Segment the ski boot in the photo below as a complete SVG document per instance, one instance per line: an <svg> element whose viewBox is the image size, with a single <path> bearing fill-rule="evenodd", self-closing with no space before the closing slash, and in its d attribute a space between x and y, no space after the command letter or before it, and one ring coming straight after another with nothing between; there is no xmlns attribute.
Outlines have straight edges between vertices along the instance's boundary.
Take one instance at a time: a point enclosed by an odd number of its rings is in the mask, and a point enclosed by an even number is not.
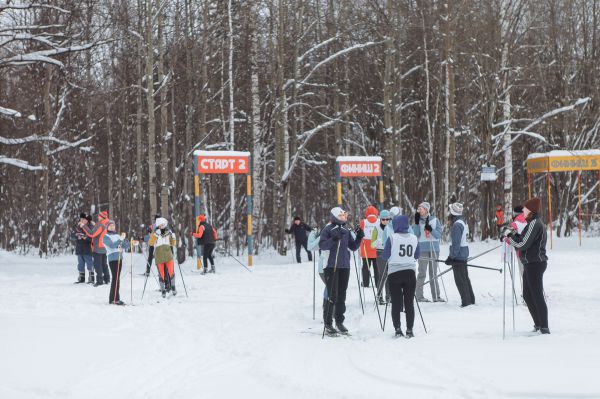
<svg viewBox="0 0 600 399"><path fill-rule="evenodd" d="M175 286L172 286L171 288L171 292L173 296L176 296L177 295L177 291Z"/></svg>
<svg viewBox="0 0 600 399"><path fill-rule="evenodd" d="M325 324L325 335L332 337L337 337L338 335L338 331L330 324Z"/></svg>
<svg viewBox="0 0 600 399"><path fill-rule="evenodd" d="M85 283L85 272L80 272L79 275L78 280L74 283L77 284Z"/></svg>
<svg viewBox="0 0 600 399"><path fill-rule="evenodd" d="M434 298L434 302L446 302L443 298L439 297L435 299Z"/></svg>
<svg viewBox="0 0 600 399"><path fill-rule="evenodd" d="M386 303L382 296L379 296L378 299L379 305L385 305Z"/></svg>
<svg viewBox="0 0 600 399"><path fill-rule="evenodd" d="M534 325L533 330L530 332L538 332L540 331L540 327L536 325Z"/></svg>
<svg viewBox="0 0 600 399"><path fill-rule="evenodd" d="M399 327L395 329L395 336L393 337L397 338L405 336L404 335L400 327Z"/></svg>
<svg viewBox="0 0 600 399"><path fill-rule="evenodd" d="M406 333L406 337L407 339L412 338L414 338L414 335L412 330L407 330Z"/></svg>
<svg viewBox="0 0 600 399"><path fill-rule="evenodd" d="M426 303L431 302L430 300L424 297L420 298L417 298L418 303L419 302Z"/></svg>
<svg viewBox="0 0 600 399"><path fill-rule="evenodd" d="M542 334L550 334L550 332L549 328L540 328L541 335Z"/></svg>
<svg viewBox="0 0 600 399"><path fill-rule="evenodd" d="M161 292L162 297L165 298L166 298L166 290L164 289L162 289Z"/></svg>
<svg viewBox="0 0 600 399"><path fill-rule="evenodd" d="M212 266L209 272L209 273L213 273L214 275L215 271L215 267L213 266Z"/></svg>
<svg viewBox="0 0 600 399"><path fill-rule="evenodd" d="M349 330L342 324L344 323L336 323L336 326L340 334L341 333L343 335L350 335L349 332Z"/></svg>
<svg viewBox="0 0 600 399"><path fill-rule="evenodd" d="M89 272L88 277L87 285L88 284L94 284L95 282L95 272Z"/></svg>

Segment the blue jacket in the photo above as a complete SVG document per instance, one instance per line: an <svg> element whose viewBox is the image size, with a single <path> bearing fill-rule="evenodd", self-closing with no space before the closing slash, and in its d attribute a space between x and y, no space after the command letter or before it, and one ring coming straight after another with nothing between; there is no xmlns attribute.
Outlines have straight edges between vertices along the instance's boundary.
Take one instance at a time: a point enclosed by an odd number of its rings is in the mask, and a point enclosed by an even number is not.
<svg viewBox="0 0 600 399"><path fill-rule="evenodd" d="M118 247L121 246L125 252L130 249L129 240L122 240L119 234L115 233L108 233L104 237L103 242L107 250L107 259L109 262L114 261L119 261L119 256ZM120 256L121 264L123 260L123 252Z"/></svg>
<svg viewBox="0 0 600 399"><path fill-rule="evenodd" d="M393 218L392 222L394 233L405 234L410 234L409 227L408 217L406 216L400 215ZM383 252L381 256L384 260L388 260L391 256L391 241L389 237L386 241L385 246ZM420 257L421 247L421 243L419 242L415 250L414 257L416 261Z"/></svg>
<svg viewBox="0 0 600 399"><path fill-rule="evenodd" d="M442 235L442 223L435 217L431 215L428 216L430 225L435 224L435 228L430 232L429 238L426 238L425 230L424 230L427 217L425 218L421 217L420 221L418 225L413 225L412 230L419 240L419 243L423 252L433 252L438 253L440 252L439 241Z"/></svg>
<svg viewBox="0 0 600 399"><path fill-rule="evenodd" d="M350 251L356 251L360 246L362 239L357 239L352 235L350 230L347 228L345 223L334 218L331 223L324 228L321 233L319 243L319 247L321 250L330 251L326 267L334 267L336 264L336 254L337 256L337 268L350 268ZM334 240L332 235L339 235L339 240Z"/></svg>
<svg viewBox="0 0 600 399"><path fill-rule="evenodd" d="M462 240L464 231L464 227L462 223L456 222L459 220L463 220L463 216L452 216L452 225L450 233L451 239L449 258L457 261L466 262L469 256L469 249L465 242L463 243ZM465 244L463 247L462 244Z"/></svg>

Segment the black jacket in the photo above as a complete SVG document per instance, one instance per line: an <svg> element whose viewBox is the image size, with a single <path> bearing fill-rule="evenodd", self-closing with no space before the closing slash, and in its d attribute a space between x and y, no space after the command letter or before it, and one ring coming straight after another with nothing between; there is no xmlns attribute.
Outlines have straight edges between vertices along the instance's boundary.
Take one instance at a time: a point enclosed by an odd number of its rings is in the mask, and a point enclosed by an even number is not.
<svg viewBox="0 0 600 399"><path fill-rule="evenodd" d="M75 248L75 255L92 255L91 239L87 236L83 229L78 226L77 225L70 235L70 240L74 242Z"/></svg>
<svg viewBox="0 0 600 399"><path fill-rule="evenodd" d="M347 228L345 223L333 218L331 225L329 223L321 232L319 243L319 249L323 251L329 251L329 255L325 267L334 267L345 269L350 268L350 251L355 251L360 248L362 236L353 236L350 230Z"/></svg>
<svg viewBox="0 0 600 399"><path fill-rule="evenodd" d="M295 223L290 227L291 228L284 231L288 234L293 234L295 238L295 242L300 244L306 242L307 240L307 232L313 231L312 230L312 228L307 225L303 222L297 225Z"/></svg>
<svg viewBox="0 0 600 399"><path fill-rule="evenodd" d="M197 238L197 245L201 245L214 244L215 242L214 234L212 225L205 221L200 223L201 224L199 225L204 227L203 235L199 238Z"/></svg>
<svg viewBox="0 0 600 399"><path fill-rule="evenodd" d="M519 251L519 257L522 263L525 265L529 263L537 263L547 261L546 250L547 233L545 227L537 214L527 223L527 224L521 234L516 233L509 235L509 243Z"/></svg>

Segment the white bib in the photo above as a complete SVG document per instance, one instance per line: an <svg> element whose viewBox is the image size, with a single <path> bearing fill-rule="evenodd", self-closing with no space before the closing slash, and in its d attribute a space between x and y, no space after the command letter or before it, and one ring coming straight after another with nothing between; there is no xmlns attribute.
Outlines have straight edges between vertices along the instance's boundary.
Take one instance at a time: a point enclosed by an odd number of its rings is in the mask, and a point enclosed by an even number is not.
<svg viewBox="0 0 600 399"><path fill-rule="evenodd" d="M418 244L418 240L416 236L412 234L406 235L402 235L398 233L394 233L390 238L391 242L391 255L389 259L389 264L409 264L415 262L415 253Z"/></svg>

